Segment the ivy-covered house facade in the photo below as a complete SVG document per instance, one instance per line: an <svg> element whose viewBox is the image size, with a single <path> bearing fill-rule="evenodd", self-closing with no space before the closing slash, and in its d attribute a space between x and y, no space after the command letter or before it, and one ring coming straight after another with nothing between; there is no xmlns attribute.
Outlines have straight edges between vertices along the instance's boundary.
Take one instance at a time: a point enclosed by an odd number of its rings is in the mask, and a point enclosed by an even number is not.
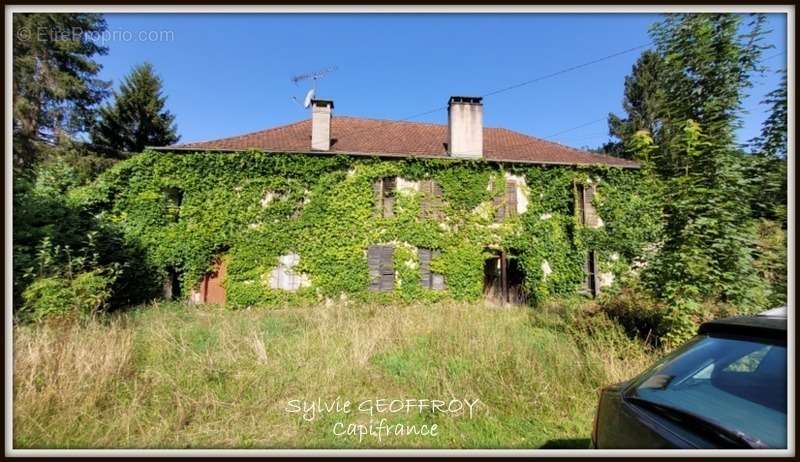
<svg viewBox="0 0 800 462"><path fill-rule="evenodd" d="M554 294L582 292L590 297L631 269L646 238L638 190L638 164L632 161L578 150L505 129L484 127L482 98L451 97L448 106L448 125L333 116L333 101L313 100L310 119L288 125L224 139L150 149L118 166L105 176L104 199L130 239L147 250L151 264L163 275L165 296L190 299L194 303L225 303L235 306L255 306L303 300L335 300L353 297L414 300L487 299L496 303L533 303Z"/></svg>

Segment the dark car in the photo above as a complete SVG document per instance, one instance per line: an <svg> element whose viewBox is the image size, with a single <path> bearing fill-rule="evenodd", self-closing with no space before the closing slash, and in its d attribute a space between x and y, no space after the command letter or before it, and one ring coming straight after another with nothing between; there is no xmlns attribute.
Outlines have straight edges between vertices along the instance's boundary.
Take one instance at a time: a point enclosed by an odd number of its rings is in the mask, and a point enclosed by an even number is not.
<svg viewBox="0 0 800 462"><path fill-rule="evenodd" d="M758 448L785 449L787 445L787 392L786 307L753 316L727 318L704 323L695 337L639 376L629 381L607 387L601 391L592 437L592 447L602 449L652 449L673 448L694 449L717 448Z"/></svg>

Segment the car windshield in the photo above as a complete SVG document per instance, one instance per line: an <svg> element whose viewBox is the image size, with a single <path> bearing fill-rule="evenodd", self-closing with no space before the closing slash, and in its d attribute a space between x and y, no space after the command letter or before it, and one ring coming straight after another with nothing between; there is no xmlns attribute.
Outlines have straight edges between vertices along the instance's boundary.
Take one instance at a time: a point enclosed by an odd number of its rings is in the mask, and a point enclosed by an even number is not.
<svg viewBox="0 0 800 462"><path fill-rule="evenodd" d="M757 341L711 336L701 336L694 339L651 369L635 383L628 396L684 411L709 421L735 433L740 433L771 448L787 448L787 366L785 345Z"/></svg>

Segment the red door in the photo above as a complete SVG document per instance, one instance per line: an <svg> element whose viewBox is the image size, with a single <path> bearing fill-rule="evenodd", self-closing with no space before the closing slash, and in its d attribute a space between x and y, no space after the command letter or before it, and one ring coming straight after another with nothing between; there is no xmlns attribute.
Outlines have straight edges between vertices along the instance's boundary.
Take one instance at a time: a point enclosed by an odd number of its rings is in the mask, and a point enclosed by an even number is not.
<svg viewBox="0 0 800 462"><path fill-rule="evenodd" d="M203 281L201 288L201 297L202 303L217 304L224 305L226 300L225 287L224 289L223 283L225 275L225 267L224 260L219 260L215 266L214 270L205 275Z"/></svg>

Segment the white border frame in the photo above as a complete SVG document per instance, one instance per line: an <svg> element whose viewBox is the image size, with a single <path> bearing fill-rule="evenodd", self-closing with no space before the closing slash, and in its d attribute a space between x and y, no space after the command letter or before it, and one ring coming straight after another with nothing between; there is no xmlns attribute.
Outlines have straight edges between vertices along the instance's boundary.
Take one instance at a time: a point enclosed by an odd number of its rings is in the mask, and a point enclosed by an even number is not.
<svg viewBox="0 0 800 462"><path fill-rule="evenodd" d="M12 195L12 67L11 63L13 36L12 13L34 12L163 13L611 13L724 12L745 13L749 12L782 13L787 15L786 59L788 111L788 203L787 268L790 276L795 274L795 132L795 7L790 5L716 6L701 5L683 6L591 6L583 5L543 6L355 6L351 5L335 6L162 6L158 5L122 6L77 5L71 6L8 6L4 7L5 27L5 182L4 186L5 210L5 364L4 377L5 387L4 444L6 457L50 457L59 456L100 457L160 456L179 457L265 457L301 456L306 457L397 457L420 456L505 457L514 456L571 457L793 457L795 453L795 357L795 279L789 276L787 304L788 322L788 351L789 379L787 425L788 437L786 450L630 450L536 449L347 449L343 450L265 449L13 449L13 331L12 230L13 226Z"/></svg>

